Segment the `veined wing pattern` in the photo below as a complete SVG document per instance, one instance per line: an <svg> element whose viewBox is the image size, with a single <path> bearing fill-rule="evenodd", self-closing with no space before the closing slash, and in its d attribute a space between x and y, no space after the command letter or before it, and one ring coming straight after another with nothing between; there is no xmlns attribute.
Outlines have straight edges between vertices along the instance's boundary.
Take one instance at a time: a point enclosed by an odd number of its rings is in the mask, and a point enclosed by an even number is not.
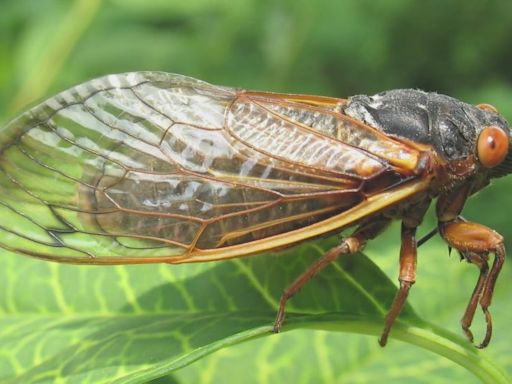
<svg viewBox="0 0 512 384"><path fill-rule="evenodd" d="M420 152L384 136L376 130L342 115L338 110L344 101L321 104L307 101L307 97L245 91L215 86L185 76L154 72L135 72L96 79L67 90L26 112L0 132L0 208L3 220L0 226L0 246L10 250L59 261L99 263L199 261L204 250L205 259L215 259L216 250L236 249L239 255L256 253L249 245L309 228L333 217L340 217L374 196L407 180L418 161ZM344 220L348 226L356 218Z"/></svg>

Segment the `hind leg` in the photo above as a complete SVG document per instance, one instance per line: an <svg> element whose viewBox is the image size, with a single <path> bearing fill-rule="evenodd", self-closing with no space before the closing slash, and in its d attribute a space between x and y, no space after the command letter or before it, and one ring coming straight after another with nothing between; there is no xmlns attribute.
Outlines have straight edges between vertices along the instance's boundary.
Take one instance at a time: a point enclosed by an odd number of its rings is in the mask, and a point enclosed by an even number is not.
<svg viewBox="0 0 512 384"><path fill-rule="evenodd" d="M331 249L322 257L315 262L290 285L283 293L280 300L279 307L274 324L274 332L279 332L282 326L284 320L286 303L316 274L341 255L348 254L353 254L359 251L363 248L367 241L373 238L382 232L388 225L390 220L382 218L375 220L370 223L364 224L360 227L349 237L343 240L341 244Z"/></svg>

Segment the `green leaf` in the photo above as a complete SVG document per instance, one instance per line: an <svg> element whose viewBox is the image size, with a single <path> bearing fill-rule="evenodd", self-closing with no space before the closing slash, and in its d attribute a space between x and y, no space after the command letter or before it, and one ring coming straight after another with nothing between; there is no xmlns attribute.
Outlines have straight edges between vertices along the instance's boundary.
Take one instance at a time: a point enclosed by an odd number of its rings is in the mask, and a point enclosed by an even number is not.
<svg viewBox="0 0 512 384"><path fill-rule="evenodd" d="M286 340L288 331L299 329L318 329L332 331L312 337L317 352L329 357L328 365L334 364L344 346L344 338L336 337L337 346L325 342L333 331L377 335L381 332L383 318L395 293L395 287L382 271L369 259L361 254L343 257L314 278L289 304L282 335L271 334L271 329L280 292L314 260L335 243L336 238L321 242L305 244L278 255L271 255L205 264L178 266L156 265L149 266L101 267L59 265L10 255L1 258L0 281L6 282L0 297L0 381L8 383L61 383L92 382L140 383L175 372L191 383L202 379L179 369L215 351L246 341L261 338L248 344L259 343L256 347L259 357L271 354L276 344L281 343L276 365L268 364L267 376L283 362L304 351L304 347L296 349L279 340ZM486 381L506 382L506 375L497 368L480 352L460 337L426 323L417 316L410 306L406 306L391 336L436 352L466 367ZM377 347L376 338L372 336L371 345L364 348L386 354L388 350ZM222 381L222 371L210 368L203 371Z"/></svg>
<svg viewBox="0 0 512 384"><path fill-rule="evenodd" d="M301 1L286 2L124 1L103 2L96 18L74 16L68 0L4 2L0 16L0 119L5 117L16 95L41 93L50 83L46 73L56 77L50 93L102 74L145 69L157 69L188 74L215 83L247 88L340 96L381 91L388 88L413 87L439 91L474 102L492 102L508 119L512 118L510 80L510 2L476 2L466 7L445 3L398 1L367 4L363 2ZM232 262L186 266L97 267L56 265L2 253L0 259L0 382L19 382L37 370L47 382L82 381L108 382L134 375L139 382L171 372L169 365L211 352L213 343L188 354L178 354L175 339L162 337L166 350L156 352L161 337L119 348L123 322L158 318L187 319L202 312L199 301L213 300L211 312L227 313L227 327L237 311L237 303L248 294L263 319L250 328L248 319L241 332L223 339L220 331L210 337L220 344L245 340L252 331L265 336L221 349L154 382L164 383L193 382L316 382L471 383L480 381L468 371L440 355L393 339L385 349L378 347L375 336L304 328L348 325L352 306L343 301L345 315L289 315L282 335L267 334L281 289L308 263L294 264L299 257L317 258L318 252L304 256L297 247L289 256L257 256L264 267L284 270L263 300L250 281L237 276L243 283L232 290L230 280L206 281L199 292L188 295L185 282L223 266L227 268ZM457 262L456 254L448 260L446 246L436 239L420 249L418 278L409 299L420 316L461 336L459 321L476 279L476 269ZM467 358L447 348L451 356L461 356L473 370L491 359L512 374L509 325L512 321L509 292L512 269L506 266L499 281L491 310L494 317L494 339L486 351L478 352L462 340ZM465 211L466 217L486 223L505 235L512 249L510 215L506 205L512 183L500 180L501 187L486 188L478 203L471 202ZM396 231L369 244L366 254L395 280L397 267L398 237ZM313 280L290 304L298 311L314 308L306 305L315 291L324 300L331 295L351 298L337 275L331 290L319 285L331 268ZM361 313L361 322L379 333L382 322ZM487 366L487 382L500 380ZM333 311L342 306L327 304L319 312ZM473 327L477 333L484 325L479 317ZM133 327L134 336L145 336L140 327ZM98 2L80 2L92 10ZM197 330L199 325L192 322L185 330ZM246 259L239 262L253 268L252 260ZM399 325L392 335L403 335ZM360 282L363 277L354 273L353 279ZM375 280L371 286L380 286L382 280ZM86 349L93 357L83 359Z"/></svg>

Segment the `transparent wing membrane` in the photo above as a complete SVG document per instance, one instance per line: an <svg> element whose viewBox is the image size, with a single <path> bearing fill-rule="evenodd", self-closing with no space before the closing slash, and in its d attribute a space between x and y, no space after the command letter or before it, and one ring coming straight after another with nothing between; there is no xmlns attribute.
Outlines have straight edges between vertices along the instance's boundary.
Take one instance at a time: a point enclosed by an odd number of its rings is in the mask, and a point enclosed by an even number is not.
<svg viewBox="0 0 512 384"><path fill-rule="evenodd" d="M223 258L229 248L243 255L261 251L265 247L250 248L269 238L269 244L285 244L284 236L301 232L300 239L318 235L318 230L310 235L307 230L337 216L342 227L358 219L353 209L363 206L380 193L392 196L389 190L410 179L419 157L417 151L390 139L373 129L336 112L336 104L327 98L311 98L298 95L288 101L284 95L246 92L215 86L179 75L143 72L106 76L67 90L26 112L3 129L0 134L0 247L42 258L81 263L182 262L208 259ZM400 200L423 189L419 185L401 196ZM369 189L365 187L378 177L384 181ZM385 205L395 201L389 197Z"/></svg>

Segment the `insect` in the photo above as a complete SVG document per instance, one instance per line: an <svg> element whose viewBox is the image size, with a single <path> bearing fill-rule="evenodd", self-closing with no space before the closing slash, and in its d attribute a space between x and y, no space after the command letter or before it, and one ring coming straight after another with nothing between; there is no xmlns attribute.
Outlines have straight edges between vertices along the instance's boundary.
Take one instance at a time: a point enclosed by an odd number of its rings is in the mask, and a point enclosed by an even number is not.
<svg viewBox="0 0 512 384"><path fill-rule="evenodd" d="M478 281L461 322L464 332L472 342L470 327L478 305L483 310L487 323L485 337L478 347L485 347L490 342L493 327L488 309L505 254L503 237L486 226L466 221L459 215L468 197L487 185L491 179L512 172L509 125L491 105L473 106L446 96L414 90L393 90L372 96L355 96L348 99L248 91L216 86L184 76L155 72L137 72L102 77L71 88L25 112L2 129L0 136L0 207L4 220L0 225L0 248L44 259L78 264L183 263L228 259L283 248L304 240L354 227L353 233L319 259L283 292L273 330L280 331L287 302L313 275L341 255L358 252L366 243L380 234L393 219L402 221L399 280L400 285L386 319L380 343L385 346L390 329L401 309L416 278L416 230L432 200L437 199L438 232L462 257L480 269ZM489 268L489 255L494 253L494 261Z"/></svg>

